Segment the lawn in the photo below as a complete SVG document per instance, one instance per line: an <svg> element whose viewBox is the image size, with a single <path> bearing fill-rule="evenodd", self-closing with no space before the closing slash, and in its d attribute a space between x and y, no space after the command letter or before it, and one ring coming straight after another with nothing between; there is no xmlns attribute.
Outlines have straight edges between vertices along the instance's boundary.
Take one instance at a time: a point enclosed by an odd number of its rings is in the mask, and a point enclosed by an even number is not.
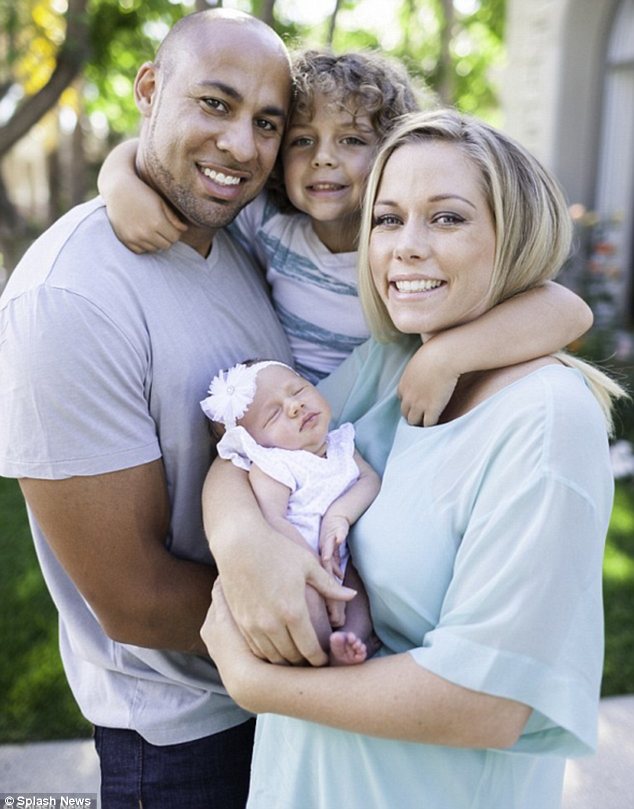
<svg viewBox="0 0 634 809"><path fill-rule="evenodd" d="M0 625L3 653L0 657L0 690L3 706L0 716L0 743L88 736L91 728L79 714L66 683L58 655L56 613L41 577L30 536L22 499L15 481L0 478L0 513L3 517L0 532L0 590L2 594ZM606 615L606 657L603 694L607 696L634 692L634 481L626 480L618 482L615 505L605 554L604 579Z"/></svg>
<svg viewBox="0 0 634 809"><path fill-rule="evenodd" d="M80 715L65 679L58 652L56 612L42 578L31 538L21 493L15 481L0 478L0 591L2 595L2 608L0 612L0 636L4 653L0 657L0 691L3 705L0 714L0 743L79 737L90 735L91 727Z"/></svg>

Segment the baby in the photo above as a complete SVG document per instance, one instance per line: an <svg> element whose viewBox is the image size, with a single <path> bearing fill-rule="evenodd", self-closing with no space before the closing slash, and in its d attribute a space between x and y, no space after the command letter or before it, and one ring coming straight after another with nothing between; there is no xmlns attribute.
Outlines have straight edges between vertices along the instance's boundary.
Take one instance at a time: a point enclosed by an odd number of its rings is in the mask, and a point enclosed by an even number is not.
<svg viewBox="0 0 634 809"><path fill-rule="evenodd" d="M248 472L250 484L263 514L272 527L317 555L326 570L358 592L346 607L342 602L325 603L315 589L307 588L307 599L316 631L323 648L329 652L331 666L361 663L377 649L378 642L372 631L369 607L364 588L349 558L346 541L350 527L365 511L377 495L380 485L379 477L354 447L354 426L347 424L329 432L331 413L329 404L313 385L285 364L269 360L236 365L227 371L221 371L211 382L208 397L201 402L202 409L213 423L224 425L225 431L217 446L218 455Z"/></svg>

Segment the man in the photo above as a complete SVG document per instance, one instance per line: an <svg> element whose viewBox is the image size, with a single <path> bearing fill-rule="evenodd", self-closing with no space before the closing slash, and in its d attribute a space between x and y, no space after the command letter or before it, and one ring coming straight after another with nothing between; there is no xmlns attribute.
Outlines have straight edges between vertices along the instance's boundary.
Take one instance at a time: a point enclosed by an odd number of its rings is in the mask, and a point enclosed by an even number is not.
<svg viewBox="0 0 634 809"><path fill-rule="evenodd" d="M206 422L198 404L217 370L254 355L290 361L290 352L256 268L223 229L261 189L275 161L289 104L290 78L288 54L276 34L261 22L237 12L208 11L183 18L166 37L154 62L141 66L134 89L142 120L137 170L189 224L180 241L162 254L136 256L116 241L99 198L73 209L33 244L12 276L0 301L0 474L20 479L44 576L60 614L60 646L68 680L84 715L94 723L102 771L102 807L124 807L242 807L246 799L253 721L227 697L199 636L216 573L204 535L200 504L201 485L214 454Z"/></svg>

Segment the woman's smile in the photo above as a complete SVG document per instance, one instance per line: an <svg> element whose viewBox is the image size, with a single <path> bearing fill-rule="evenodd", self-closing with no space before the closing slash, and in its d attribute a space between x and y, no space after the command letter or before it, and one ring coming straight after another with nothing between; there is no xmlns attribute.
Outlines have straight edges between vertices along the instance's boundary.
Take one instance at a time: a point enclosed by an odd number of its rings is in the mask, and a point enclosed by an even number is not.
<svg viewBox="0 0 634 809"><path fill-rule="evenodd" d="M496 240L493 219L483 192L479 173L458 145L430 140L405 145L395 150L387 160L373 209L373 225L370 238L369 261L375 285L396 328L405 333L419 334L424 338L444 329L472 320L486 310L494 262Z"/></svg>

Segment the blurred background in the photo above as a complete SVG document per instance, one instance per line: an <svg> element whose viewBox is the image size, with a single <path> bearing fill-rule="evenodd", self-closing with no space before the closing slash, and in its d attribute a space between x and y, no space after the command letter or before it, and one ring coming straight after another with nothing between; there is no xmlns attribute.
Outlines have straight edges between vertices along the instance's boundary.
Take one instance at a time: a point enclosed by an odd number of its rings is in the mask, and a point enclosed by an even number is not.
<svg viewBox="0 0 634 809"><path fill-rule="evenodd" d="M594 308L595 327L570 349L606 367L634 393L634 0L387 0L225 0L221 2L155 0L0 0L0 290L29 243L68 208L95 195L97 173L105 155L117 142L136 133L137 115L131 96L136 67L150 58L172 22L195 10L220 5L250 12L270 23L292 47L331 47L335 52L376 48L403 59L411 73L436 91L442 101L490 121L521 141L555 172L566 190L577 232L574 252L559 279L580 293ZM58 655L56 614L39 573L17 482L0 478L0 694L0 743L88 736L91 730L77 711L65 681ZM606 614L606 660L603 694L634 694L634 408L627 402L619 410L612 451L617 490L604 567Z"/></svg>

